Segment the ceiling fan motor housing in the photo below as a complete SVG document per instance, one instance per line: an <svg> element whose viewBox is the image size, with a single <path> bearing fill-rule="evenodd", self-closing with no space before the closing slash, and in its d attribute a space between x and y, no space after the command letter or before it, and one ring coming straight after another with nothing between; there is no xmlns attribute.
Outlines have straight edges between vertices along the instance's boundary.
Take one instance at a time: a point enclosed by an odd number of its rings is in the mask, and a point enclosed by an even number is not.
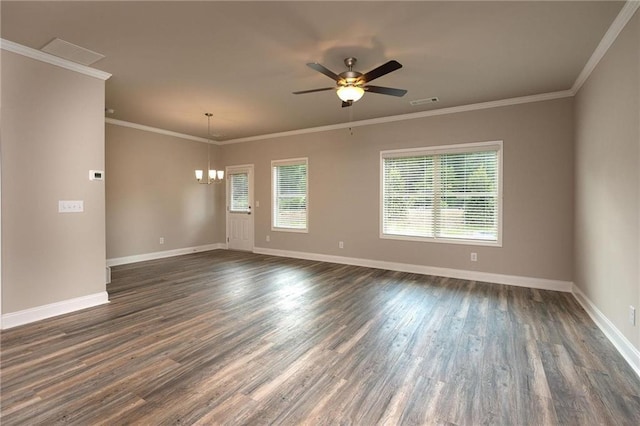
<svg viewBox="0 0 640 426"><path fill-rule="evenodd" d="M358 72L352 71L346 71L338 75L342 78L337 83L342 86L361 85L365 82L360 78L363 74Z"/></svg>
<svg viewBox="0 0 640 426"><path fill-rule="evenodd" d="M344 59L344 63L349 69L339 74L341 80L337 83L342 86L360 86L366 83L359 78L363 76L363 74L352 69L357 61L357 59L353 57L349 57Z"/></svg>

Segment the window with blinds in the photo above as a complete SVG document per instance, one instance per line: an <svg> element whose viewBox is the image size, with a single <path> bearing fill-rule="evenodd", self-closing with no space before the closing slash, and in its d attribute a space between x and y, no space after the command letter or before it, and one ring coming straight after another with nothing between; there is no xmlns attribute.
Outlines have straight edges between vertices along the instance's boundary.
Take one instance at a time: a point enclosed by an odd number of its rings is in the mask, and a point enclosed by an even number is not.
<svg viewBox="0 0 640 426"><path fill-rule="evenodd" d="M248 173L233 173L228 175L230 190L230 204L229 208L231 212L249 212L249 198L248 177Z"/></svg>
<svg viewBox="0 0 640 426"><path fill-rule="evenodd" d="M410 150L388 151L381 152L381 237L401 239L468 243L473 244L501 245L501 164L502 142L490 142Z"/></svg>
<svg viewBox="0 0 640 426"><path fill-rule="evenodd" d="M272 230L279 230L299 232L307 232L308 228L308 160L307 158L272 161Z"/></svg>

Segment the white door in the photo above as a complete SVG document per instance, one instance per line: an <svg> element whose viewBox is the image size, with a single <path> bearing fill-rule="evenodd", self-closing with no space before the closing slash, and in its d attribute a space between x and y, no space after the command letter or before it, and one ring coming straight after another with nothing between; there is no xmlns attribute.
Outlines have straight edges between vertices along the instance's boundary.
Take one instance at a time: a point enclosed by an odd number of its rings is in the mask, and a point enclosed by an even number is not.
<svg viewBox="0 0 640 426"><path fill-rule="evenodd" d="M226 168L227 183L227 238L228 248L234 250L252 251L254 247L254 216L252 211L253 201L253 165L231 166Z"/></svg>

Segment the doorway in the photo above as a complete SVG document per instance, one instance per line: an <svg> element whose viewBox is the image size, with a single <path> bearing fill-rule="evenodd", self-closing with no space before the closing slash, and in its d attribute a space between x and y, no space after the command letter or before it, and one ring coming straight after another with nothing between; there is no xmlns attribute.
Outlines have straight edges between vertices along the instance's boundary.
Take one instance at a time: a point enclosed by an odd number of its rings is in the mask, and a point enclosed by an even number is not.
<svg viewBox="0 0 640 426"><path fill-rule="evenodd" d="M248 165L230 166L226 168L227 183L227 198L226 202L227 208L227 247L232 250L253 251L254 245L254 217L252 209L253 203L253 183L254 165Z"/></svg>

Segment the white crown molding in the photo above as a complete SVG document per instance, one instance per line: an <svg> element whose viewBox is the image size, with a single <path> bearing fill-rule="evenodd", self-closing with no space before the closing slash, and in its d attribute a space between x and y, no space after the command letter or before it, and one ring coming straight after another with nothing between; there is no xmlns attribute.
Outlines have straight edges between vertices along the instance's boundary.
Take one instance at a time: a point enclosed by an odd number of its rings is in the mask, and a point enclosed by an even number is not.
<svg viewBox="0 0 640 426"><path fill-rule="evenodd" d="M628 0L614 20L590 58L570 89L566 90L471 104L406 114L397 115L317 127L232 139L224 141L208 141L204 139L118 120L106 119L106 122L119 125L180 137L187 139L212 143L216 145L223 145L248 142L314 133L408 120L479 110L571 97L575 95L595 68L625 26L640 6L640 0Z"/></svg>
<svg viewBox="0 0 640 426"><path fill-rule="evenodd" d="M571 90L575 95L580 89L594 70L618 36L640 6L640 0L632 0L625 3L617 16L614 20L580 73L572 86Z"/></svg>
<svg viewBox="0 0 640 426"><path fill-rule="evenodd" d="M209 143L220 146L229 144L240 143L283 137L322 132L341 129L371 125L415 119L434 116L451 114L514 105L559 99L574 96L574 92L566 90L513 98L479 103L406 114L397 115L337 124L295 130L220 141L216 141L139 124L110 118L105 118L106 123L172 136L195 141Z"/></svg>
<svg viewBox="0 0 640 426"><path fill-rule="evenodd" d="M105 291L97 293L32 308L2 315L2 329L6 329L30 323L60 315L108 303L108 293Z"/></svg>
<svg viewBox="0 0 640 426"><path fill-rule="evenodd" d="M638 377L640 377L640 351L633 346L633 345L622 333L597 307L575 284L572 289L572 293L576 299L599 328L611 342L627 362L632 368Z"/></svg>
<svg viewBox="0 0 640 426"><path fill-rule="evenodd" d="M166 135L180 138L199 142L208 143L215 145L220 145L220 143L212 140L171 131L139 124L110 118L105 118L106 123L135 129L145 131Z"/></svg>
<svg viewBox="0 0 640 426"><path fill-rule="evenodd" d="M294 251L282 250L259 247L254 247L254 253L284 257L318 261L381 269L395 271L447 277L451 278L469 280L531 288L564 292L571 292L573 283L565 281L490 273L437 267L366 259Z"/></svg>
<svg viewBox="0 0 640 426"><path fill-rule="evenodd" d="M206 245L182 248L164 251L147 253L123 257L107 259L106 264L109 267L139 262L158 259L194 253L219 249L226 249L226 243L215 243Z"/></svg>
<svg viewBox="0 0 640 426"><path fill-rule="evenodd" d="M76 72L103 80L108 80L111 76L111 74L100 70L76 63L50 54L45 52L22 45L5 39L0 39L0 48L23 56Z"/></svg>
<svg viewBox="0 0 640 426"><path fill-rule="evenodd" d="M219 142L220 145L249 142L280 137L292 136L313 133L378 124L417 119L421 118L465 112L520 104L552 100L574 96L574 92L568 90L560 91L506 99L472 104L399 115L376 118L332 125L301 129L290 131L233 139Z"/></svg>

